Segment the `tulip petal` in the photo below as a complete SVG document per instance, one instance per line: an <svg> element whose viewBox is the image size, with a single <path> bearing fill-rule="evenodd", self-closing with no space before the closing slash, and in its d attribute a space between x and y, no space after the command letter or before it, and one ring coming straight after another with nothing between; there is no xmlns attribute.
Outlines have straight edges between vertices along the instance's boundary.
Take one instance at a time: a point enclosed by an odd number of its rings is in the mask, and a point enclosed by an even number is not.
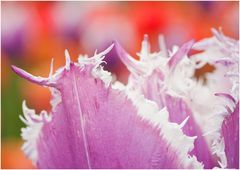
<svg viewBox="0 0 240 170"><path fill-rule="evenodd" d="M189 51L193 45L194 41L189 41L176 50L169 58L164 55L153 56L156 58L161 58L162 63L155 64L156 60L153 60L151 55L149 51L150 46L142 46L140 58L144 53L144 60L141 60L142 63L148 65L147 71L146 71L139 75L134 76L134 68L138 68L138 66L132 66L134 67L128 70L131 72L128 86L130 86L130 88L137 89L148 99L153 101L157 103L160 108L167 107L169 114L169 121L180 124L188 117L190 118L188 120L182 128L185 135L192 136L198 136L194 143L194 148L191 153L191 155L195 155L199 161L203 162L205 168L212 168L217 165L217 161L213 157L209 147L203 134L201 129L197 123L191 109L188 106L185 100L188 96L184 93L191 89L191 87L188 83L194 82L190 80L191 76L191 69L192 69L189 65L189 60L186 56ZM148 44L145 37L142 44ZM190 72L185 72L185 70L190 70ZM121 53L118 57L122 58ZM132 56L128 56L129 59Z"/></svg>
<svg viewBox="0 0 240 170"><path fill-rule="evenodd" d="M132 71L132 73L140 75L146 72L146 66L141 63L141 62L136 60L127 53L121 46L118 42L115 42L115 45L118 55L123 63L127 66L128 69Z"/></svg>
<svg viewBox="0 0 240 170"><path fill-rule="evenodd" d="M101 74L95 74L99 69L99 65L102 61L102 57L98 58L90 58L89 63L84 60L84 62L72 63L67 56L65 67L60 69L53 75L54 81L53 94L59 98L55 103L51 113L51 121L45 121L41 119L41 123L36 134L33 147L36 151L34 159L38 168L202 168L202 166L195 158L188 155L193 146L194 137L188 137L183 134L179 125L168 122L168 113L166 109L159 110L155 103L146 99L136 91L123 88L124 89L113 88L112 82L106 84L105 79L111 79L110 75L100 69ZM21 76L32 82L46 86L50 85L37 80L30 74L30 78L21 72L17 72ZM32 139L26 138L25 141L32 141ZM23 149L26 153L28 148ZM38 121L32 124L37 125Z"/></svg>
<svg viewBox="0 0 240 170"><path fill-rule="evenodd" d="M214 29L212 29L214 36L210 38L202 40L194 44L193 48L197 50L204 50L204 51L196 55L193 57L200 60L203 59L207 62L214 65L219 70L223 70L223 68L227 70L225 73L225 79L229 79L232 84L231 95L235 98L233 99L238 100L239 94L238 96L239 78L238 74L239 72L239 40L237 40L230 38L226 36L221 31L218 31ZM227 82L229 81L224 80ZM222 66L224 67L219 67Z"/></svg>
<svg viewBox="0 0 240 170"><path fill-rule="evenodd" d="M234 168L238 169L239 167L239 126L239 102L236 106L235 110L230 115L226 116L224 120L222 125L221 130L225 145L225 152L227 160L227 167L225 168Z"/></svg>
<svg viewBox="0 0 240 170"><path fill-rule="evenodd" d="M217 74L207 77L213 79L212 88L215 90L214 94L219 97L219 101L224 98L224 102L219 102L215 107L220 107L216 111L215 119L220 119L220 124L212 135L216 137L213 143L213 149L220 159L219 164L222 168L238 168L239 154L239 144L238 146L239 138L239 112L238 114L239 106L239 40L235 40L230 38L226 36L220 31L213 29L212 30L214 36L210 38L202 40L196 43L193 48L204 51L195 55L194 58L198 58L200 60L204 58L205 62L213 64L217 72L222 74ZM222 86L218 83L213 83L216 82L221 82ZM219 88L218 92L214 89Z"/></svg>
<svg viewBox="0 0 240 170"><path fill-rule="evenodd" d="M24 116L20 116L20 118L27 126L26 128L22 128L21 131L22 132L21 135L25 142L22 148L28 158L32 160L35 165L38 159L38 151L36 150L37 146L37 142L38 142L41 131L43 124L50 121L51 120L51 116L47 115L47 113L46 111L42 111L39 115L35 114L35 110L34 110L27 108L26 103L27 102L23 101L23 110Z"/></svg>
<svg viewBox="0 0 240 170"><path fill-rule="evenodd" d="M172 56L168 62L168 65L170 69L173 69L184 56L187 55L187 54L190 50L192 47L194 43L193 39L192 41L190 41L182 45L178 51Z"/></svg>
<svg viewBox="0 0 240 170"><path fill-rule="evenodd" d="M197 136L196 140L194 142L194 148L191 153L191 154L196 156L198 160L199 161L204 163L204 168L212 168L216 166L217 165L217 161L213 158L211 151L208 145L207 144L205 137L202 135L202 131L199 126L196 122L192 113L192 112L184 101L180 98L173 97L168 95L166 95L166 105L168 109L170 117L169 118L170 121L173 122L180 124L186 117L190 117L189 118L183 127L183 132L188 136Z"/></svg>
<svg viewBox="0 0 240 170"><path fill-rule="evenodd" d="M29 73L28 73L25 71L15 66L11 66L13 71L17 74L23 78L24 78L34 83L36 83L40 85L50 86L54 86L54 85L50 83L48 78L44 78L39 76L38 77L34 76Z"/></svg>

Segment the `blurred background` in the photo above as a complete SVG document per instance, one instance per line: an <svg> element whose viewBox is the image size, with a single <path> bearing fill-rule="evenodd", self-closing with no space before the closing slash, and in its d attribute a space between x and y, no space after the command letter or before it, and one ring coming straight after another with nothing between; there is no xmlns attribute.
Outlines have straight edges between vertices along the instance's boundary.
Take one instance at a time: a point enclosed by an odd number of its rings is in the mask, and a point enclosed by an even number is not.
<svg viewBox="0 0 240 170"><path fill-rule="evenodd" d="M148 34L151 43L152 51L158 51L158 34L164 34L169 49L173 44L179 45L191 39L199 40L203 38L211 36L210 28L217 28L222 27L224 33L229 36L234 38L239 39L239 9L238 2L200 2L1 2L1 155L2 168L34 168L30 161L26 159L21 150L22 141L20 137L20 129L25 125L20 121L19 116L22 112L21 104L23 100L27 100L27 105L31 108L35 108L37 113L41 110L50 110L50 94L48 89L38 86L20 78L10 70L10 65L15 65L35 75L48 77L51 59L54 58L54 69L64 65L65 61L64 52L65 48L69 50L72 60L76 61L79 54L87 54L91 57L94 53L95 49L102 50L111 44L115 40L119 41L122 45L132 56L136 57L135 53L140 51L141 41L144 34ZM105 68L113 73L121 82L126 83L128 72L121 62L118 59L114 48L106 57L107 64Z"/></svg>

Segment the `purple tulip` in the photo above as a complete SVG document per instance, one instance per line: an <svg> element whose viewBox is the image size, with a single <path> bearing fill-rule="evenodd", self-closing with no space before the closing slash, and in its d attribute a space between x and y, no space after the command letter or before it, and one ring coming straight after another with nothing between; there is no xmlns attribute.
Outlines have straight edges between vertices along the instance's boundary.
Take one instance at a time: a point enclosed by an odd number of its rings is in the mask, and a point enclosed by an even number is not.
<svg viewBox="0 0 240 170"><path fill-rule="evenodd" d="M53 74L52 67L48 78L34 76L12 65L12 70L22 77L32 82L49 88L52 94L52 109L50 113L43 111L39 114L35 114L35 111L27 108L23 101L23 110L24 116L19 116L28 127L22 129L22 136L25 141L22 149L38 168L180 168L212 168L216 167L231 168L238 168L239 151L238 153L239 131L238 94L235 93L239 83L232 77L237 73L235 69L238 65L238 59L232 51L237 42L226 37L222 34L215 32L215 38L205 40L195 43L191 41L178 48L174 47L172 51L168 50L160 37L161 52L151 53L146 35L142 43L142 49L139 54L140 60L136 60L127 54L116 41L115 47L122 62L126 65L130 72L129 80L127 85L112 80L111 73L105 71L101 65L104 57L115 45L112 45L104 51L91 57L80 57L76 63L72 62L67 51L65 52L66 58L66 65L58 70ZM227 73L217 72L207 76L209 84L205 85L194 77L194 73L202 62L208 62L217 67L220 63ZM204 50L204 52L191 57L187 57L188 52L192 47ZM213 51L213 48L220 57L206 59L208 55L208 50ZM220 91L214 83L224 79L226 84L220 87ZM222 49L225 44L233 48L226 48ZM207 103L209 99L213 103Z"/></svg>

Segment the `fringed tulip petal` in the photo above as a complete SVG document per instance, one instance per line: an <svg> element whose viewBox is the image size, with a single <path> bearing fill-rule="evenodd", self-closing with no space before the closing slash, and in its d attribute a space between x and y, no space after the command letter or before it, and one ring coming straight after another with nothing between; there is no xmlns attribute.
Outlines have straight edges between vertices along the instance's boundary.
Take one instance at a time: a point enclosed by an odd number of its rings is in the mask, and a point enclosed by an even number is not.
<svg viewBox="0 0 240 170"><path fill-rule="evenodd" d="M35 76L30 75L26 77L24 72L19 72L14 69L19 75L35 83L53 88L52 90L53 97L62 98L53 100L54 106L50 114L52 119L49 122L39 118L40 122L34 122L33 125L36 126L40 123L35 138L24 137L27 142L33 140L34 160L38 168L201 168L202 164L198 162L195 158L188 155L193 147L193 142L195 138L188 137L183 134L179 125L168 122L168 112L164 109L160 111L155 103L147 100L136 91L123 88L122 90L112 86L111 82L107 84L105 79L111 79L111 76L99 65L102 61L104 53L97 54L92 58L81 60L77 63L72 63L66 51L66 66L60 69L52 76L51 80L56 85L53 87L46 83L39 80L35 80ZM28 153L28 148L24 148L25 153Z"/></svg>
<svg viewBox="0 0 240 170"><path fill-rule="evenodd" d="M213 80L216 82L221 82L221 84L217 83L213 86L215 89L215 96L217 96L219 101L222 99L224 100L214 107L220 107L215 112L216 116L215 117L216 119L220 119L220 124L217 129L218 130L211 135L215 135L215 139L212 145L214 152L218 155L220 159L219 164L222 168L239 168L239 103L239 40L235 40L230 38L226 36L220 31L212 29L214 36L210 38L201 40L201 41L196 43L193 48L204 51L193 56L199 60L204 58L205 62L213 64L216 68L216 72L221 73L221 75L216 74L212 77L208 76L208 79L214 78ZM216 92L217 86L219 90ZM223 86L220 89L219 86Z"/></svg>
<svg viewBox="0 0 240 170"><path fill-rule="evenodd" d="M224 120L221 128L221 132L224 140L225 146L225 150L227 161L227 167L225 168L234 168L238 169L239 167L239 126L239 102L236 106L235 111L230 114L226 116Z"/></svg>
<svg viewBox="0 0 240 170"><path fill-rule="evenodd" d="M189 136L198 136L194 143L194 148L191 153L197 157L198 161L203 162L205 168L212 168L217 165L217 161L213 157L209 147L203 134L201 129L197 123L191 109L188 105L185 100L188 96L188 91L190 91L194 82L191 78L193 73L194 66L191 66L191 61L187 58L187 54L193 45L193 41L188 42L171 54L169 58L164 55L160 55L165 53L158 52L159 55L151 54L149 45L146 38L143 39L142 45L142 49L139 54L142 63L148 65L148 69L143 73L137 76L134 73L133 68L129 69L130 73L131 71L128 87L139 90L146 98L153 101L157 103L160 108L166 107L169 112L169 121L180 124L188 117L188 119L182 129L184 133ZM120 58L123 58L122 53L118 53ZM121 48L118 45L117 48ZM160 46L164 46L163 44ZM136 68L137 66L133 67ZM186 82L179 82L184 81Z"/></svg>
<svg viewBox="0 0 240 170"><path fill-rule="evenodd" d="M43 111L38 114L33 110L27 108L23 101L23 115L19 118L28 126L22 129L22 137L25 142L22 148L26 155L39 168L143 168L147 169L160 168L227 168L239 168L239 67L239 41L226 37L222 32L212 29L214 36L195 43L191 40L180 47L174 46L171 51L167 49L163 36L159 35L159 46L161 51L152 53L147 35L144 35L141 52L137 53L139 60L132 57L116 42L100 53L95 52L94 57L80 56L77 63L72 62L69 53L65 50L66 64L53 73L53 60L48 78L34 76L19 68L12 66L12 70L20 76L36 84L49 88L52 95L51 103L52 107L50 113ZM118 81L114 82L110 72L104 70L101 64L107 62L103 60L105 56L114 46L120 59L126 66L130 72L128 84L124 85ZM190 57L187 56L191 48L202 51ZM205 66L211 68L202 74Z"/></svg>

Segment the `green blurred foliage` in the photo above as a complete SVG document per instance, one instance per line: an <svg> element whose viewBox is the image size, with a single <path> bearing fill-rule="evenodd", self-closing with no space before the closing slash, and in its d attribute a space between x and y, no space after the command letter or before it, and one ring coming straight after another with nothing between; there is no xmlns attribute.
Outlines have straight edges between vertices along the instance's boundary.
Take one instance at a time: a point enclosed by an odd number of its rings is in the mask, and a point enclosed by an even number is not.
<svg viewBox="0 0 240 170"><path fill-rule="evenodd" d="M25 126L24 125L18 116L23 113L21 113L22 107L21 108L22 102L22 98L20 94L20 79L16 74L12 73L9 74L8 86L9 87L5 88L1 85L1 116L2 114L1 124L2 128L1 133L2 141L6 138L18 138L20 137L20 133L21 127Z"/></svg>

